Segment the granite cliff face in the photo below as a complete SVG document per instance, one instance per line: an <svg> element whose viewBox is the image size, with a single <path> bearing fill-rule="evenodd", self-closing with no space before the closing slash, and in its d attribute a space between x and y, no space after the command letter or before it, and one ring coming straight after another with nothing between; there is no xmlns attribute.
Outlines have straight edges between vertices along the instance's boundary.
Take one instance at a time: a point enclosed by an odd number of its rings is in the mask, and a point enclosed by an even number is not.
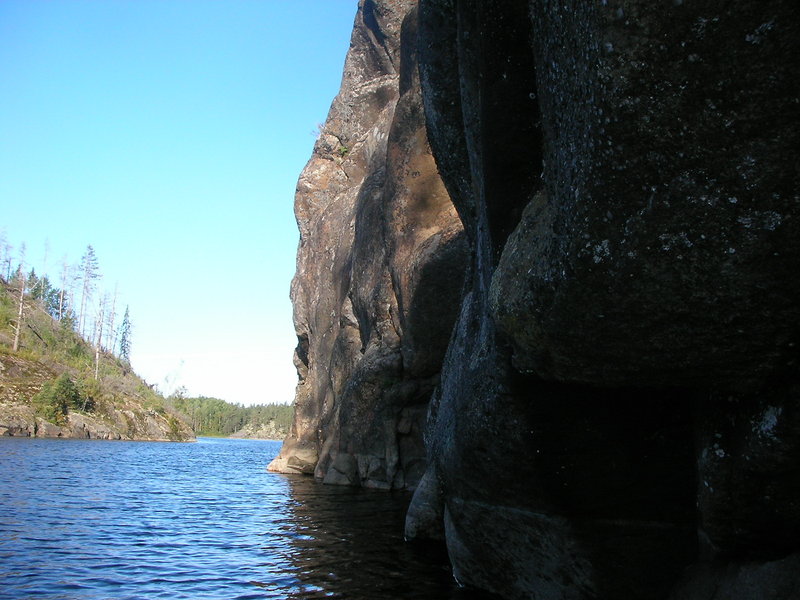
<svg viewBox="0 0 800 600"><path fill-rule="evenodd" d="M472 257L466 293L431 410L430 466L409 513L409 534L439 536L441 521L456 575L461 581L515 598L666 598L674 588L673 598L797 598L800 575L800 426L797 349L800 320L798 163L798 7L792 2L689 3L420 0L420 67L430 141L443 177L465 225Z"/></svg>
<svg viewBox="0 0 800 600"><path fill-rule="evenodd" d="M298 185L295 207L301 237L291 294L298 342L295 359L299 375L293 428L271 470L311 473L326 482L381 488L412 488L422 476L426 462L422 437L429 398L436 385L450 330L457 314L467 253L462 226L440 179L427 142L416 61L416 13L413 1L363 1L359 6L341 88Z"/></svg>
<svg viewBox="0 0 800 600"><path fill-rule="evenodd" d="M692 2L501 0L422 0L361 3L341 91L299 186L296 205L302 238L293 290L300 376L294 430L273 468L313 473L327 482L382 487L413 487L423 469L405 525L408 537L445 539L457 580L510 598L722 600L800 598L800 395L797 342L800 335L800 168L800 7L792 1ZM419 443L429 399L424 451Z"/></svg>

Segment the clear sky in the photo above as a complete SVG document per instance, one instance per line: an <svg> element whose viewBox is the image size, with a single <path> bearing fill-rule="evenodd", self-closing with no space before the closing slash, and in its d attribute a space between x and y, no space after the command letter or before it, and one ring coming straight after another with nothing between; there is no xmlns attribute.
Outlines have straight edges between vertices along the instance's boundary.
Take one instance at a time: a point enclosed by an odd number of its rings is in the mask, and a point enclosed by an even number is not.
<svg viewBox="0 0 800 600"><path fill-rule="evenodd" d="M0 232L16 251L25 242L28 262L58 283L62 258L76 264L89 243L95 248L103 278L102 289L119 289L118 306L129 305L133 324L131 356L134 369L166 394L183 385L191 395L208 395L240 403L291 402L297 377L291 361L295 340L288 297L298 236L293 214L293 197L297 178L311 153L317 124L323 122L339 86L358 0L50 0L1 0L0 5Z"/></svg>

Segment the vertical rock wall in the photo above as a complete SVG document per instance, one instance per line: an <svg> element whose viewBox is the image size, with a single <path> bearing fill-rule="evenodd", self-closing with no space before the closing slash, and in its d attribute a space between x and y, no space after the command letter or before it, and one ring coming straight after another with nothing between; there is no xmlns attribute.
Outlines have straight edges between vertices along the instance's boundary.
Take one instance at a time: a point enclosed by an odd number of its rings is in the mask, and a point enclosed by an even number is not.
<svg viewBox="0 0 800 600"><path fill-rule="evenodd" d="M429 136L443 178L464 223L471 250L465 297L431 409L430 463L406 521L409 536L445 537L458 580L511 598L796 599L800 588L800 403L798 386L800 184L799 11L796 2L681 2L509 0L420 0L420 67Z"/></svg>
<svg viewBox="0 0 800 600"><path fill-rule="evenodd" d="M416 12L413 1L361 0L340 89L309 161L299 180L295 206L301 237L291 295L298 342L295 360L300 378L296 394L294 424L278 458L270 465L271 470L311 473L325 482L383 488L414 487L427 464L422 438L429 396L436 385L446 345L459 304L467 251L462 226L439 177L427 142L416 61Z"/></svg>
<svg viewBox="0 0 800 600"><path fill-rule="evenodd" d="M797 345L800 337L800 152L800 4L790 1L491 0L361 0L341 90L297 187L296 210L301 239L292 291L299 344L295 358L300 377L293 430L271 469L312 474L328 483L388 488L417 487L405 528L409 537L445 539L458 581L511 598L567 599L784 600L800 597L800 394Z"/></svg>

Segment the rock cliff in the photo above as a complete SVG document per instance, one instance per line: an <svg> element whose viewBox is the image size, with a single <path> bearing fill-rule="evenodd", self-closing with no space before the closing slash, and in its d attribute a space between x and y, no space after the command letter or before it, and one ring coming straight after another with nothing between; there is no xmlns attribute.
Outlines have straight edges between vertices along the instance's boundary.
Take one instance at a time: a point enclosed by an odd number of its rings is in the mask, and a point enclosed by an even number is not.
<svg viewBox="0 0 800 600"><path fill-rule="evenodd" d="M691 2L504 0L420 0L420 2L361 2L342 88L298 188L296 207L302 237L293 289L299 377L295 427L273 468L313 473L328 482L394 488L418 484L405 526L408 537L445 539L457 580L510 598L722 600L800 598L800 387L798 376L800 224L800 6L788 0ZM425 453L419 442L429 395Z"/></svg>
<svg viewBox="0 0 800 600"><path fill-rule="evenodd" d="M467 248L462 226L438 173L427 142L416 60L416 12L413 1L362 1L359 5L340 92L333 103L311 157L298 182L295 210L301 237L291 292L298 343L295 358L300 380L297 387L293 428L271 470L312 473L326 482L381 488L411 488L419 481L426 464L423 434L429 397L436 386L449 334L458 312Z"/></svg>
<svg viewBox="0 0 800 600"><path fill-rule="evenodd" d="M461 581L515 598L666 598L674 587L673 598L796 598L800 576L800 424L797 355L800 289L798 282L798 126L798 8L794 2L685 3L420 0L420 67L430 140L439 168L463 221L472 248L467 290L431 411L430 466L409 514L408 533L437 536L441 521L456 575Z"/></svg>

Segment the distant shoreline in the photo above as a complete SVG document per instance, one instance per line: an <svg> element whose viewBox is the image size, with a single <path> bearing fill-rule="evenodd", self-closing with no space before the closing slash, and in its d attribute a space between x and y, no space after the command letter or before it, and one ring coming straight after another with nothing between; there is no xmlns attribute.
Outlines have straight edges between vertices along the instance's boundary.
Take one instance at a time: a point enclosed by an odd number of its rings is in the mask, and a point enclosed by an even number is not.
<svg viewBox="0 0 800 600"><path fill-rule="evenodd" d="M231 435L227 436L219 435L197 435L196 438L198 439L202 438L215 439L232 439L241 440L264 441L269 441L282 443L284 439L266 438L261 437L239 436Z"/></svg>

